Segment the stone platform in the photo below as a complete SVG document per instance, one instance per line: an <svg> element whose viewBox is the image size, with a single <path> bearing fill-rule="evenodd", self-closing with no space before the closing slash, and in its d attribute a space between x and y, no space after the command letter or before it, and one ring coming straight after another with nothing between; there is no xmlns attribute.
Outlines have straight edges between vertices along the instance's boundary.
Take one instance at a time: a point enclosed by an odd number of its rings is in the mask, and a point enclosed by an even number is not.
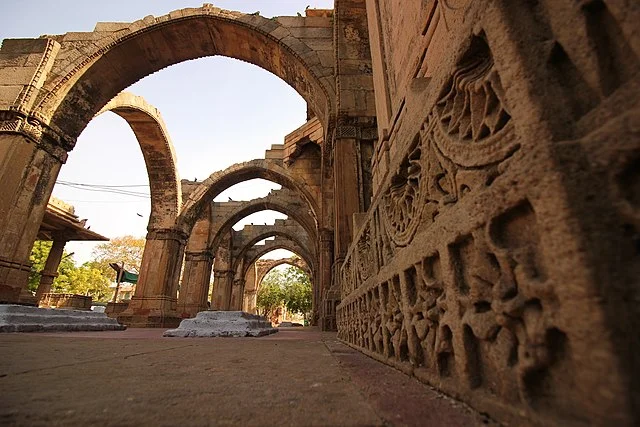
<svg viewBox="0 0 640 427"><path fill-rule="evenodd" d="M0 306L0 332L38 332L61 331L102 331L125 330L125 326L121 325L114 319L109 318L103 313L77 310L41 308L17 305L4 305Z"/></svg>
<svg viewBox="0 0 640 427"><path fill-rule="evenodd" d="M196 318L186 319L181 322L178 328L165 331L163 336L168 337L259 337L279 332L264 317L240 311L205 311L197 313Z"/></svg>

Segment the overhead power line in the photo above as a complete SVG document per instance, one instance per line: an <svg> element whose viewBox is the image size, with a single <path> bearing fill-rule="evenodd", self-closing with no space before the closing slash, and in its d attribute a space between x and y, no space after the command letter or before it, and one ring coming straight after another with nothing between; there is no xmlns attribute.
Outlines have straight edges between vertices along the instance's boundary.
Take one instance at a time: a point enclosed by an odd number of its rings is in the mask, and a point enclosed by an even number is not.
<svg viewBox="0 0 640 427"><path fill-rule="evenodd" d="M70 184L74 185L90 187L105 188L119 188L140 187L149 187L149 184L124 185L115 185L97 184L77 183L68 181L60 180L56 182L62 184Z"/></svg>
<svg viewBox="0 0 640 427"><path fill-rule="evenodd" d="M120 189L116 187L108 187L96 185L91 185L74 183L62 181L56 182L61 185L76 189L81 190L96 192L110 193L142 198L148 198L151 196L147 193L139 192L127 190Z"/></svg>

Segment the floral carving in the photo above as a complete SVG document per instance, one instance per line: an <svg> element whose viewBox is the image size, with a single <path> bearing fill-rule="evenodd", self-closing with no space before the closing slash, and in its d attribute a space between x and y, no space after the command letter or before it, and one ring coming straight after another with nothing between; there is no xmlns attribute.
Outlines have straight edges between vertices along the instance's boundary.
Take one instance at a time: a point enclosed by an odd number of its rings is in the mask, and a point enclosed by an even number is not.
<svg viewBox="0 0 640 427"><path fill-rule="evenodd" d="M423 167L421 162L422 152L419 136L416 136L405 158L398 168L384 197L383 204L385 213L384 218L392 239L397 246L404 246L411 241L420 223L421 213L424 206L424 181L422 177Z"/></svg>

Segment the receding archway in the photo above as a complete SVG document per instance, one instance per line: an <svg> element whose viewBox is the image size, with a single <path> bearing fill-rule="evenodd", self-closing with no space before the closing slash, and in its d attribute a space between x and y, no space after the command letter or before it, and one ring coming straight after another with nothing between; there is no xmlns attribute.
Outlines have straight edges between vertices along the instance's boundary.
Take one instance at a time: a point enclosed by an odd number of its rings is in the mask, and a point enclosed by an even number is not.
<svg viewBox="0 0 640 427"><path fill-rule="evenodd" d="M248 216L255 213L267 210L275 211L284 214L302 226L308 234L311 241L317 241L317 236L316 221L305 201L293 191L286 189L274 190L265 197L242 202L238 207L227 213L225 218L219 223L215 222L212 224L211 235L211 240L208 245L209 248L216 248L219 244L223 233L227 232L234 224ZM219 204L224 205L225 201Z"/></svg>
<svg viewBox="0 0 640 427"><path fill-rule="evenodd" d="M298 257L291 257L289 258L283 258L275 260L264 260L265 261L271 261L265 267L267 268L261 269L257 268L256 285L256 289L259 290L263 279L265 278L267 274L275 268L284 265L288 265L299 268L311 277L312 273L309 266L302 258ZM259 259L252 264L259 267L259 263L263 260Z"/></svg>
<svg viewBox="0 0 640 427"><path fill-rule="evenodd" d="M238 183L252 179L260 178L274 182L298 193L306 201L313 216L317 219L318 205L311 186L304 182L299 181L282 166L276 162L265 159L258 159L236 164L224 170L215 172L192 191L185 203L177 220L177 225L179 229L187 231L191 229L196 220L200 217L205 206L224 190Z"/></svg>
<svg viewBox="0 0 640 427"><path fill-rule="evenodd" d="M289 230L280 229L274 226L267 226L268 230L257 233L250 238L247 242L242 244L234 254L233 259L233 271L236 271L241 262L244 261L246 267L256 261L250 262L244 257L250 249L260 241L273 237L282 237L290 240L303 250L306 258L310 258L310 260L305 259L309 266L317 264L311 260L315 260L315 248L309 245L311 242L303 240L297 235Z"/></svg>

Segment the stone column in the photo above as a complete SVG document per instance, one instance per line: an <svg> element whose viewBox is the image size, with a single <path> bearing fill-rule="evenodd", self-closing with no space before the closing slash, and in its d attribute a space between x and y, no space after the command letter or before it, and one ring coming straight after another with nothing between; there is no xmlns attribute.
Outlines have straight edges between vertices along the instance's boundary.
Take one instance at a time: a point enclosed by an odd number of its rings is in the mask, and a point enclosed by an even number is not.
<svg viewBox="0 0 640 427"><path fill-rule="evenodd" d="M257 287L256 278L256 267L254 262L248 269L245 275L244 280L245 285L244 289L243 306L242 310L254 314L256 313Z"/></svg>
<svg viewBox="0 0 640 427"><path fill-rule="evenodd" d="M245 288L244 274L243 273L245 260L241 260L238 264L235 275L234 274L232 293L231 292L230 310L234 311L238 311L242 310L244 290Z"/></svg>
<svg viewBox="0 0 640 427"><path fill-rule="evenodd" d="M204 311L208 309L207 302L207 298L209 287L213 262L213 254L209 251L204 251L200 252L185 252L185 263L180 291L178 301L178 312L181 318L189 318L194 317L200 311Z"/></svg>
<svg viewBox="0 0 640 427"><path fill-rule="evenodd" d="M37 234L54 184L61 166L66 160L68 151L72 149L75 141L62 133L43 124L47 119L30 115L38 94L46 79L60 48L56 41L44 38L34 40L16 39L5 39L0 50L0 303L19 303L21 294L31 296L26 290L30 271L29 255Z"/></svg>
<svg viewBox="0 0 640 427"><path fill-rule="evenodd" d="M44 268L41 273L41 279L36 294L36 300L39 302L43 295L50 292L53 280L58 276L57 271L63 255L65 244L66 246L66 240L62 239L55 239L46 260Z"/></svg>
<svg viewBox="0 0 640 427"><path fill-rule="evenodd" d="M231 295L232 291L234 273L231 264L231 230L220 241L219 246L215 249L214 270L214 287L212 295L212 308L215 310L221 310L225 311L230 310Z"/></svg>
<svg viewBox="0 0 640 427"><path fill-rule="evenodd" d="M37 235L51 193L61 166L67 158L67 150L72 146L63 146L52 137L45 137L43 133L37 141L34 135L17 134L1 130L13 125L18 128L43 129L34 122L30 125L25 117L13 116L6 112L0 112L0 189L0 303L18 303L22 292L26 292L30 270L29 254Z"/></svg>
<svg viewBox="0 0 640 427"><path fill-rule="evenodd" d="M136 291L127 309L118 316L118 321L128 326L139 327L173 327L179 324L180 318L177 314L177 289L187 236L183 232L173 229L156 229L148 232Z"/></svg>
<svg viewBox="0 0 640 427"><path fill-rule="evenodd" d="M356 138L348 138L336 136L334 151L334 205L335 255L337 259L344 259L352 237L352 219L353 214L359 212L360 206L358 179L357 142Z"/></svg>
<svg viewBox="0 0 640 427"><path fill-rule="evenodd" d="M214 289L212 297L212 305L215 310L219 310L226 311L230 310L231 296L233 284L233 271L229 270L219 270L214 268Z"/></svg>
<svg viewBox="0 0 640 427"><path fill-rule="evenodd" d="M314 278L317 282L317 286L314 287L312 317L312 324L316 325L322 312L321 308L323 298L327 290L331 287L331 283L333 259L333 236L334 238L333 230L325 229L320 229L319 234L320 241L319 248L319 261L318 272Z"/></svg>

